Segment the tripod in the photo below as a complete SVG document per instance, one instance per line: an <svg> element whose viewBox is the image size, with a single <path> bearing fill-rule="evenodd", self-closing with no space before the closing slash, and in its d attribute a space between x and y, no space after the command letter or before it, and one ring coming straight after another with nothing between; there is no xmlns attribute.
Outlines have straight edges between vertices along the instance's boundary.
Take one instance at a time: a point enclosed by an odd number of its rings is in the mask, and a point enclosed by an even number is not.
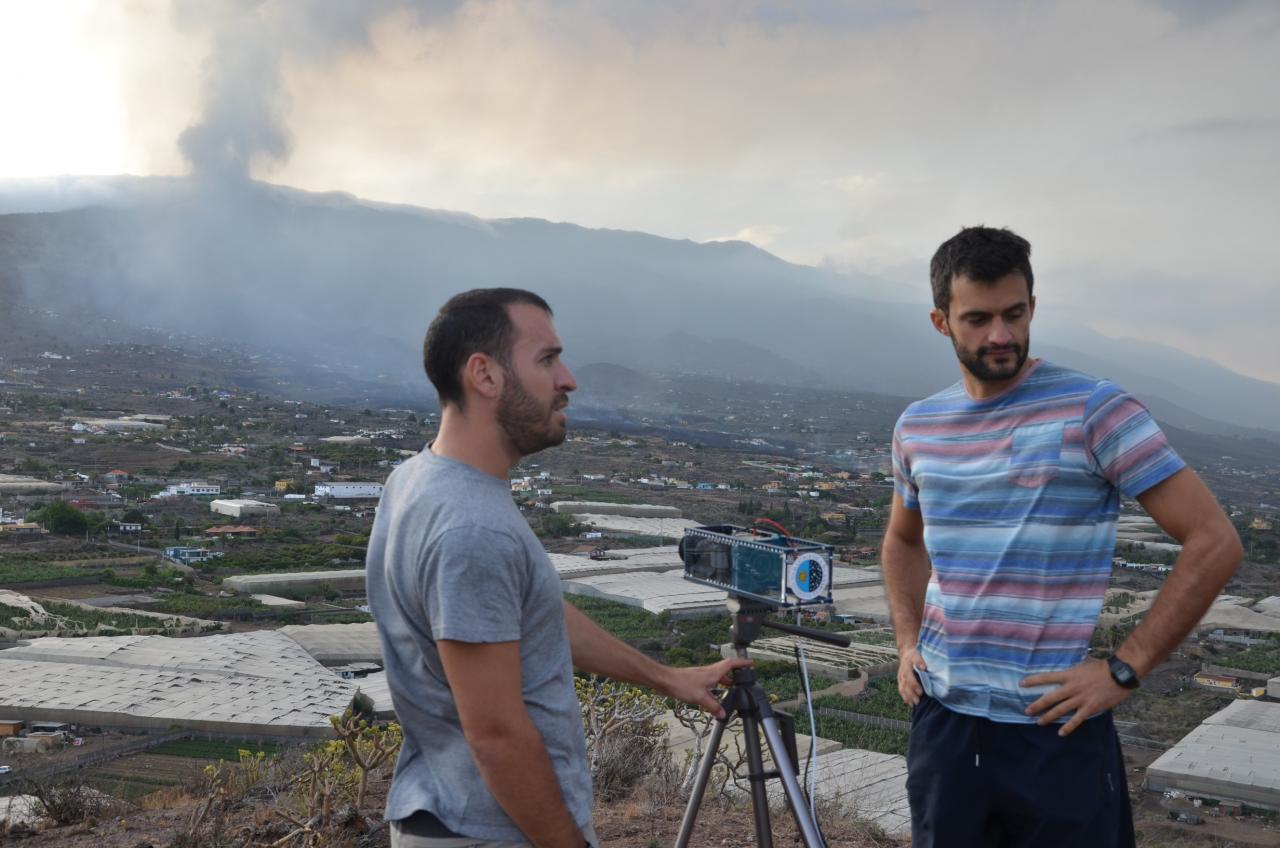
<svg viewBox="0 0 1280 848"><path fill-rule="evenodd" d="M761 848L772 848L773 842L765 781L775 778L781 779L788 806L794 816L805 848L826 848L826 843L809 808L808 799L799 783L798 759L791 717L773 712L767 695L756 679L754 670L748 667L732 671L732 684L720 702L726 711L725 718L716 720L699 768L676 842L676 848L687 848L713 767L717 759L725 727L736 716L742 719L757 845ZM849 638L797 626L765 621L765 615L773 610L768 606L731 597L728 602L733 618L732 630L733 644L738 656L746 658L748 645L758 637L765 626L843 646L849 645ZM762 730L776 769L765 772L760 737Z"/></svg>

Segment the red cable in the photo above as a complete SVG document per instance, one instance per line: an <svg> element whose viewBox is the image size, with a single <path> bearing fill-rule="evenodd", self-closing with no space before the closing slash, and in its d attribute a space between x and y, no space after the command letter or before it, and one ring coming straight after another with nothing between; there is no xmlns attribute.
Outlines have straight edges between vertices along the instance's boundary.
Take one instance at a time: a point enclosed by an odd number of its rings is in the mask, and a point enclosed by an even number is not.
<svg viewBox="0 0 1280 848"><path fill-rule="evenodd" d="M792 538L790 533L778 521L763 517L759 517L753 520L752 532L756 531L755 525L769 525L783 536L789 540Z"/></svg>

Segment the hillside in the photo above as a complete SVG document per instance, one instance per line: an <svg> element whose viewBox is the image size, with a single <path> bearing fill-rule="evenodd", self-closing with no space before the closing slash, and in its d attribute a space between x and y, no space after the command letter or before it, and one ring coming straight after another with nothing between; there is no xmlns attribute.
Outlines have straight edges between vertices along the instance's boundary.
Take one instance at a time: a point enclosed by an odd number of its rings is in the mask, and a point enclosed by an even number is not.
<svg viewBox="0 0 1280 848"><path fill-rule="evenodd" d="M743 242L699 243L532 219L481 220L468 215L363 202L345 195L311 194L257 182L213 193L183 180L118 179L98 206L0 215L0 300L55 314L59 331L104 334L93 319L114 318L113 332L185 333L280 353L402 398L418 390L420 336L439 303L453 292L475 286L513 284L538 290L552 302L571 363L613 362L649 373L676 372L913 396L928 394L955 379L952 351L927 325L927 304L906 305L851 296L853 278L823 269L793 265ZM1050 315L1039 324L1032 348L1061 363L1112 377L1189 430L1240 435L1243 427L1275 432L1280 416L1280 386L1246 378L1170 348L1101 336L1084 327L1055 324ZM311 384L324 389L326 380L312 372Z"/></svg>

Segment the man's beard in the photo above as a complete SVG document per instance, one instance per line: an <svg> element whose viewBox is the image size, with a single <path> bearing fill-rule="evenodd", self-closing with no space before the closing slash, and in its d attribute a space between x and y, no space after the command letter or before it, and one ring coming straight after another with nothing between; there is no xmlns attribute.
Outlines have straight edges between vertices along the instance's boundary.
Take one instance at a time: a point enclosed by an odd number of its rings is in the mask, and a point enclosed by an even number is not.
<svg viewBox="0 0 1280 848"><path fill-rule="evenodd" d="M558 395L554 404L542 405L528 392L512 372L508 370L508 379L504 385L497 411L498 424L513 446L523 457L563 443L568 430L556 428L551 423L552 411L567 404L567 395Z"/></svg>
<svg viewBox="0 0 1280 848"><path fill-rule="evenodd" d="M1028 356L1027 345L1013 343L995 348L991 346L983 346L972 352L961 347L953 336L952 341L958 360L976 379L985 382L1002 382L1010 379L1019 374ZM989 364L986 357L993 349L1013 353L1013 361L1010 365L998 366Z"/></svg>

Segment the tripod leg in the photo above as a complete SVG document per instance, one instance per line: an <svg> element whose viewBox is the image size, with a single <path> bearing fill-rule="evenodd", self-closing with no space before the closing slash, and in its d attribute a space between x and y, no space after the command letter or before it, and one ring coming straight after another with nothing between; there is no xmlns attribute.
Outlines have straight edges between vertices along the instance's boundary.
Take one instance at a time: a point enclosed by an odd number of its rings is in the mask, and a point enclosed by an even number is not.
<svg viewBox="0 0 1280 848"><path fill-rule="evenodd" d="M762 848L772 848L772 835L761 745L759 735L759 719L752 713L743 716L743 736L747 751L749 777L756 833L757 847Z"/></svg>
<svg viewBox="0 0 1280 848"><path fill-rule="evenodd" d="M825 844L812 815L805 796L795 775L795 769L784 743L775 718L771 716L760 719L770 749L776 769L783 783L784 790L806 848L825 848ZM815 744L815 740L810 739L810 745Z"/></svg>
<svg viewBox="0 0 1280 848"><path fill-rule="evenodd" d="M724 720L716 720L713 725L710 737L703 753L690 798L682 821L680 830L675 844L676 848L686 848L691 837L698 813L703 800L708 779L716 761L724 730L731 716L727 715Z"/></svg>

